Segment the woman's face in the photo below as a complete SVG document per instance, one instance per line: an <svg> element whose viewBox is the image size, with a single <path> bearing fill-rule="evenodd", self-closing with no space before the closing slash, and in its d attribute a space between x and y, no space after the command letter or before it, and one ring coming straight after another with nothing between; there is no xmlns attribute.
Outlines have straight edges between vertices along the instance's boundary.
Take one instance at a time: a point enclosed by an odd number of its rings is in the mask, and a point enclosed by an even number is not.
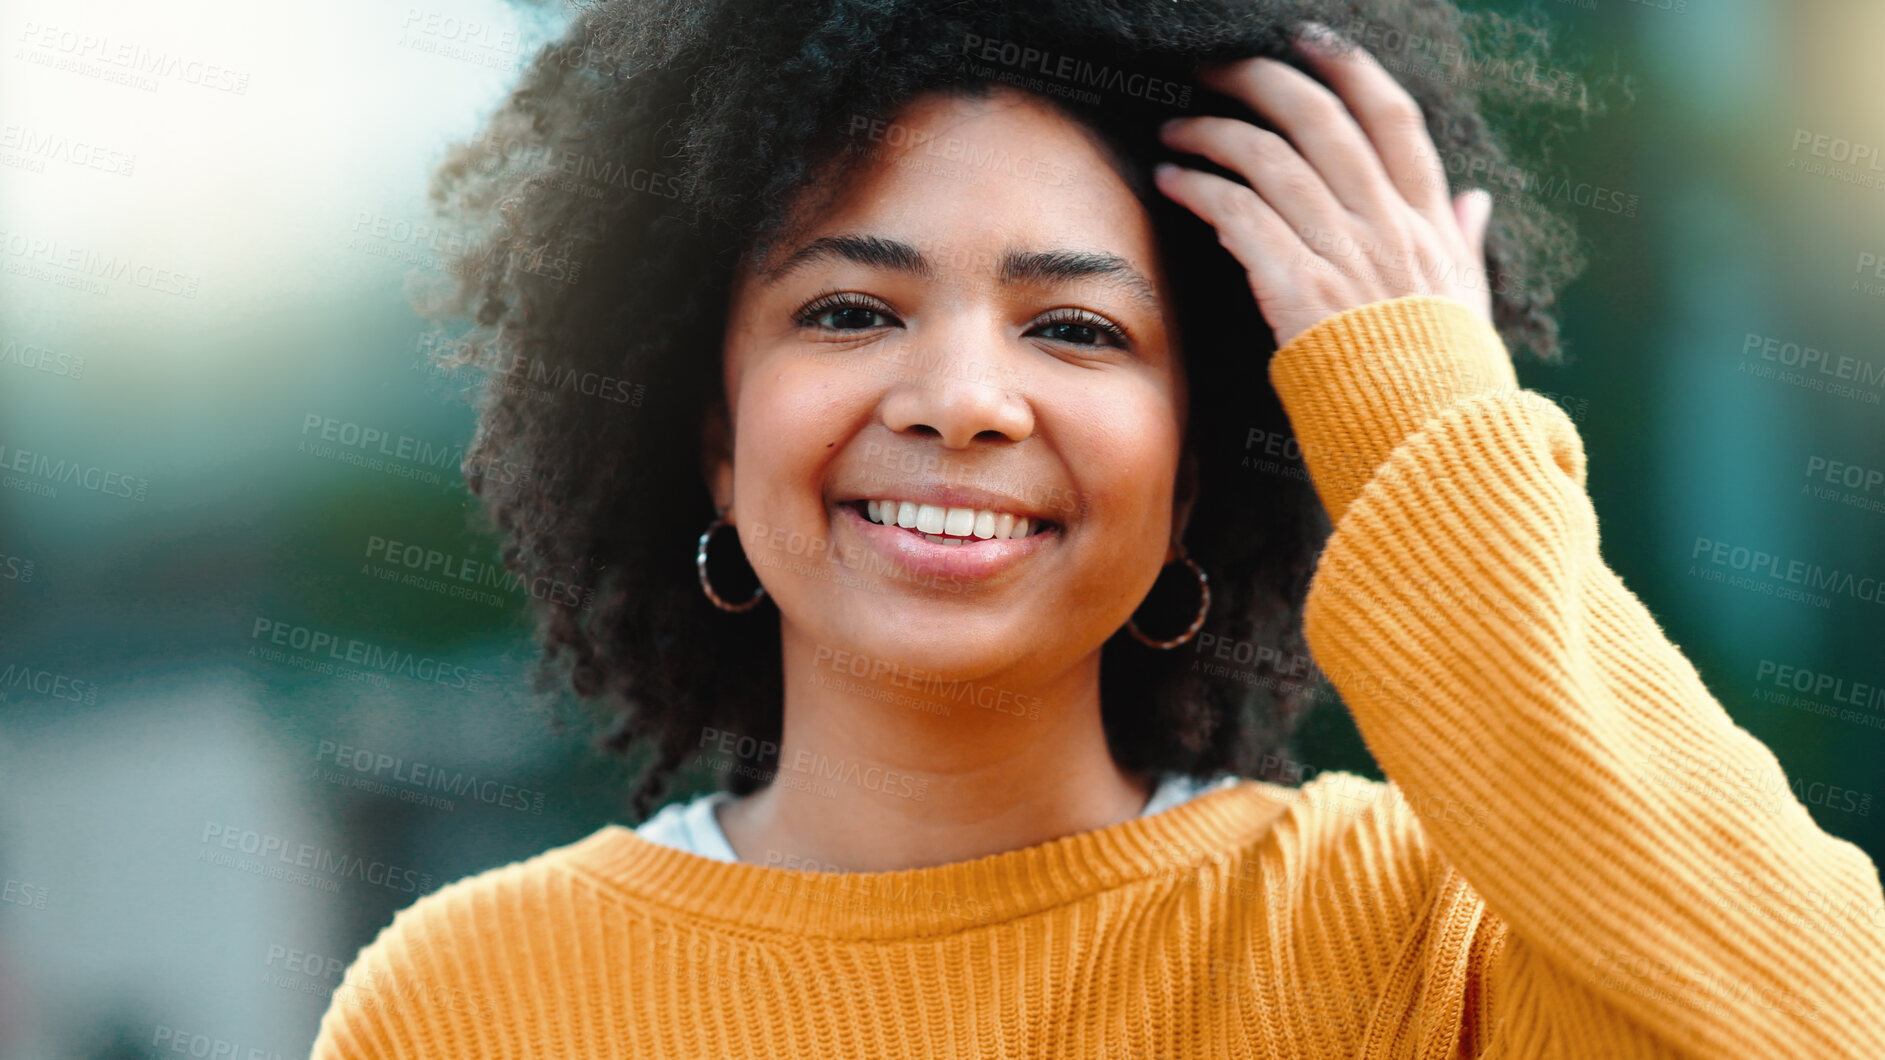
<svg viewBox="0 0 1885 1060"><path fill-rule="evenodd" d="M1187 507L1176 498L1186 406L1184 377L1150 218L1085 131L1045 102L1000 88L980 100L939 94L919 98L889 122L853 122L851 150L865 154L832 198L801 209L762 262L747 261L734 285L723 354L732 436L730 455L711 428L707 456L717 504L729 505L747 555L799 643L961 677L1058 672L1097 650L1128 618L1156 577Z"/></svg>

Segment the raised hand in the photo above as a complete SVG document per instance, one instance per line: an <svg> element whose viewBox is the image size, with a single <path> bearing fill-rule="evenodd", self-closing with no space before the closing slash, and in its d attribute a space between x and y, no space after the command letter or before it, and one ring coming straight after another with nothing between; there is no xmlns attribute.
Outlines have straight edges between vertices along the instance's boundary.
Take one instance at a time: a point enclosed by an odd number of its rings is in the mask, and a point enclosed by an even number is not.
<svg viewBox="0 0 1885 1060"><path fill-rule="evenodd" d="M1484 266L1483 242L1493 200L1477 188L1449 201L1446 175L1417 103L1369 53L1312 24L1296 45L1329 87L1286 63L1266 58L1246 59L1202 71L1205 85L1241 101L1282 133L1230 117L1173 118L1162 130L1163 141L1175 150L1201 156L1241 176L1249 185L1183 166L1162 164L1155 179L1162 192L1209 223L1244 269L1260 308L1280 346L1323 319L1351 308L1405 295L1426 294L1455 298L1490 320L1490 291Z"/></svg>

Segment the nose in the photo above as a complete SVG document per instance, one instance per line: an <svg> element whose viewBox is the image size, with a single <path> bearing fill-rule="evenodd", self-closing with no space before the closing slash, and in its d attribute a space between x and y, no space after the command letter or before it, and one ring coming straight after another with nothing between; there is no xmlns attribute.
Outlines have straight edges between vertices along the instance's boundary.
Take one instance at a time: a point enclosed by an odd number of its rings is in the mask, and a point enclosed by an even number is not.
<svg viewBox="0 0 1885 1060"><path fill-rule="evenodd" d="M1016 371L993 362L933 348L915 351L902 379L883 397L881 419L892 431L935 435L946 449L966 449L976 440L1020 442L1031 435L1034 427L1033 409L1022 393Z"/></svg>

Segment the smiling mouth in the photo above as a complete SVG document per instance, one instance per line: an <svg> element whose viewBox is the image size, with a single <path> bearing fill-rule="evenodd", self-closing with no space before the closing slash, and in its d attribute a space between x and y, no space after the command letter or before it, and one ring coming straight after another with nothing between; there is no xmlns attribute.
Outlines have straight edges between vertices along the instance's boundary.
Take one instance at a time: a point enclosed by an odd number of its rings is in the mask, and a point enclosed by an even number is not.
<svg viewBox="0 0 1885 1060"><path fill-rule="evenodd" d="M1010 540L1039 535L1057 528L1053 522L992 510L948 507L891 499L856 501L852 506L871 522L905 529L933 543L957 546L971 545L981 540Z"/></svg>

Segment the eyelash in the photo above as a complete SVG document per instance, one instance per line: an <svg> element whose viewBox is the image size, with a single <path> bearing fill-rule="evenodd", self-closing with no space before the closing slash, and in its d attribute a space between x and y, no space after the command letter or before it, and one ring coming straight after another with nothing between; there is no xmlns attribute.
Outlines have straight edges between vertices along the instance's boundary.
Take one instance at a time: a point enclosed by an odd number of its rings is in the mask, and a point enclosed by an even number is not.
<svg viewBox="0 0 1885 1060"><path fill-rule="evenodd" d="M801 326L815 328L822 327L817 322L818 317L835 309L866 309L894 319L896 314L883 302L855 292L828 292L817 296L798 311L794 321Z"/></svg>
<svg viewBox="0 0 1885 1060"><path fill-rule="evenodd" d="M1055 324L1076 324L1089 327L1111 338L1122 347L1130 348L1130 337L1124 328L1104 317L1086 310L1070 307L1052 310L1036 324L1037 327Z"/></svg>
<svg viewBox="0 0 1885 1060"><path fill-rule="evenodd" d="M828 292L817 296L801 308L795 316L795 322L802 327L821 328L816 319L829 311L843 309L865 309L895 319L896 314L884 302L853 292ZM1121 347L1130 347L1130 336L1123 327L1095 313L1074 307L1065 307L1050 311L1034 324L1035 328L1060 324L1075 324L1091 328L1110 338ZM864 329L829 329L834 330L868 330Z"/></svg>

